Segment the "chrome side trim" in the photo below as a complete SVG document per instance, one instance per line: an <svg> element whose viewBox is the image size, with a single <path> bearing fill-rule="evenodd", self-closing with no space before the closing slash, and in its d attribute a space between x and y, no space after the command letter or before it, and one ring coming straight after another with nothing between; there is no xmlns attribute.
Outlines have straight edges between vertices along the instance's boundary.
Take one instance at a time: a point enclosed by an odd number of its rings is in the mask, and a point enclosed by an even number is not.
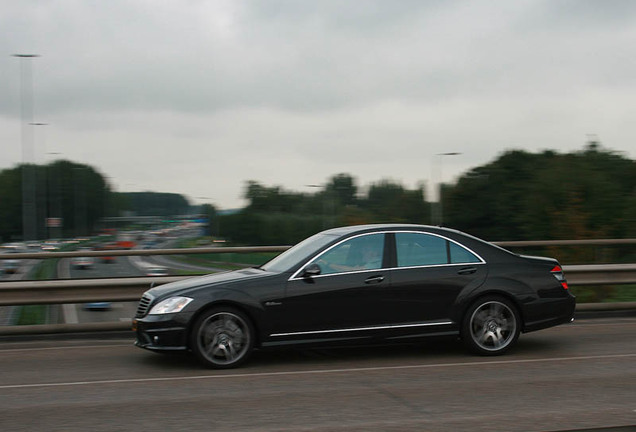
<svg viewBox="0 0 636 432"><path fill-rule="evenodd" d="M442 321L438 322L418 323L397 325L374 326L355 328L351 328L327 330L311 331L298 332L280 333L270 334L269 337L279 337L303 335L320 334L351 332L375 330L395 329L437 326L444 325L450 325L454 324L453 321Z"/></svg>

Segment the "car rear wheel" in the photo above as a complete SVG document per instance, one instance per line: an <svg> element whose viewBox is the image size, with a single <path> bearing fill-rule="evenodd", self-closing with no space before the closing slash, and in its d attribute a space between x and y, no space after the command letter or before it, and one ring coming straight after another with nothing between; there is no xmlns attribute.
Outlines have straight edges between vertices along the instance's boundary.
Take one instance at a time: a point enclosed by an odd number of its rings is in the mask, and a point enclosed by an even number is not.
<svg viewBox="0 0 636 432"><path fill-rule="evenodd" d="M254 342L254 332L250 320L241 312L232 308L216 308L206 313L199 318L194 326L191 338L191 347L196 356L206 366L219 369L236 367L247 359L252 350Z"/></svg>
<svg viewBox="0 0 636 432"><path fill-rule="evenodd" d="M514 345L519 336L521 323L515 306L508 300L502 297L493 296L480 299L474 303L467 311L464 318L462 328L462 339L469 350L481 355L501 355Z"/></svg>

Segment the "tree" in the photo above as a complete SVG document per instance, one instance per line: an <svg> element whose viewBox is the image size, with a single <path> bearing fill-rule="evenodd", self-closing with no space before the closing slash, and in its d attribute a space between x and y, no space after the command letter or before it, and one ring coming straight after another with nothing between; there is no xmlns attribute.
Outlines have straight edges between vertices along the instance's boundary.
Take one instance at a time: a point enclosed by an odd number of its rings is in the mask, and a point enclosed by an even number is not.
<svg viewBox="0 0 636 432"><path fill-rule="evenodd" d="M383 180L378 183L372 184L369 190L367 198L361 200L361 207L367 210L372 216L372 222L426 223L429 219L430 209L429 204L425 202L423 186L411 191L404 188L401 184L388 180Z"/></svg>
<svg viewBox="0 0 636 432"><path fill-rule="evenodd" d="M347 206L356 204L357 187L353 178L347 174L339 174L332 177L325 187L325 192L328 196L332 197L335 203L340 206Z"/></svg>
<svg viewBox="0 0 636 432"><path fill-rule="evenodd" d="M449 188L446 214L449 225L490 240L513 240L624 237L629 233L634 214L632 200L636 190L636 163L594 143L577 152L560 154L550 151L534 154L521 151L507 151L493 162L474 169L460 178L454 187Z"/></svg>

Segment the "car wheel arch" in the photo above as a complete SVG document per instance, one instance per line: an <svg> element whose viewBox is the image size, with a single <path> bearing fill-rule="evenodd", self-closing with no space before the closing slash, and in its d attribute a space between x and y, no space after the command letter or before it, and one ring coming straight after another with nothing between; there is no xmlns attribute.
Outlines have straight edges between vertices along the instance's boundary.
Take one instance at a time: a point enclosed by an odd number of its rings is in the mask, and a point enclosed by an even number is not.
<svg viewBox="0 0 636 432"><path fill-rule="evenodd" d="M514 307L519 318L521 327L525 327L525 318L522 307L517 298L509 292L501 290L488 290L479 292L478 294L469 298L464 301L456 314L455 313L454 320L461 326L469 309L476 303L488 297L501 297L510 302Z"/></svg>
<svg viewBox="0 0 636 432"><path fill-rule="evenodd" d="M259 329L260 329L258 321L251 310L243 304L230 301L225 300L221 301L213 301L198 309L189 320L186 333L186 339L189 351L193 349L190 342L192 333L195 325L201 316L214 309L221 308L228 308L236 310L244 314L249 321L254 331L254 346L256 347L260 346L260 336Z"/></svg>
<svg viewBox="0 0 636 432"><path fill-rule="evenodd" d="M460 338L466 347L474 353L482 355L499 355L509 350L516 342L520 334L523 333L524 321L521 308L519 306L518 302L507 293L497 292L490 292L476 297L469 305L461 317L460 326ZM479 337L479 341L474 337L477 335L486 335L486 333L481 333L481 322L477 328L479 332L471 335L472 331L471 328L473 320L473 314L484 306L492 303L500 303L501 308L501 314L494 315L503 318L506 314L506 308L515 318L515 324L512 331L507 334L505 332L499 333L492 330L488 329L489 336L483 338ZM487 339L491 341L495 339L500 341L504 340L501 349L497 348L497 343L490 345L491 342L486 342ZM502 329L510 329L509 325L500 324ZM483 329L485 332L487 328L484 323Z"/></svg>

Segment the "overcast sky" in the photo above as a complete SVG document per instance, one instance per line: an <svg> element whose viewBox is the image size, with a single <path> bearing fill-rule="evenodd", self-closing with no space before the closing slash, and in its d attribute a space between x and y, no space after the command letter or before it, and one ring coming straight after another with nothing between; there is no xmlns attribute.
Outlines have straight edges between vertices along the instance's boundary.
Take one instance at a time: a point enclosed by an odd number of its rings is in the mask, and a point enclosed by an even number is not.
<svg viewBox="0 0 636 432"><path fill-rule="evenodd" d="M595 134L605 147L636 158L636 2L607 0L370 1L232 0L138 0L0 0L0 170L23 162L20 88L23 76L17 54L40 54L31 61L35 121L49 125L34 126L35 162L42 163L61 158L91 165L107 177L115 190L182 193L194 202L209 202L222 209L240 207L246 180L295 191L316 192L305 185L326 183L333 174L350 173L361 187L388 178L411 188L442 179L448 183L470 169L490 162L507 149L534 151L549 149L566 152L582 149L590 134ZM456 156L435 156L444 152L461 152ZM442 169L432 167L442 159Z"/></svg>

